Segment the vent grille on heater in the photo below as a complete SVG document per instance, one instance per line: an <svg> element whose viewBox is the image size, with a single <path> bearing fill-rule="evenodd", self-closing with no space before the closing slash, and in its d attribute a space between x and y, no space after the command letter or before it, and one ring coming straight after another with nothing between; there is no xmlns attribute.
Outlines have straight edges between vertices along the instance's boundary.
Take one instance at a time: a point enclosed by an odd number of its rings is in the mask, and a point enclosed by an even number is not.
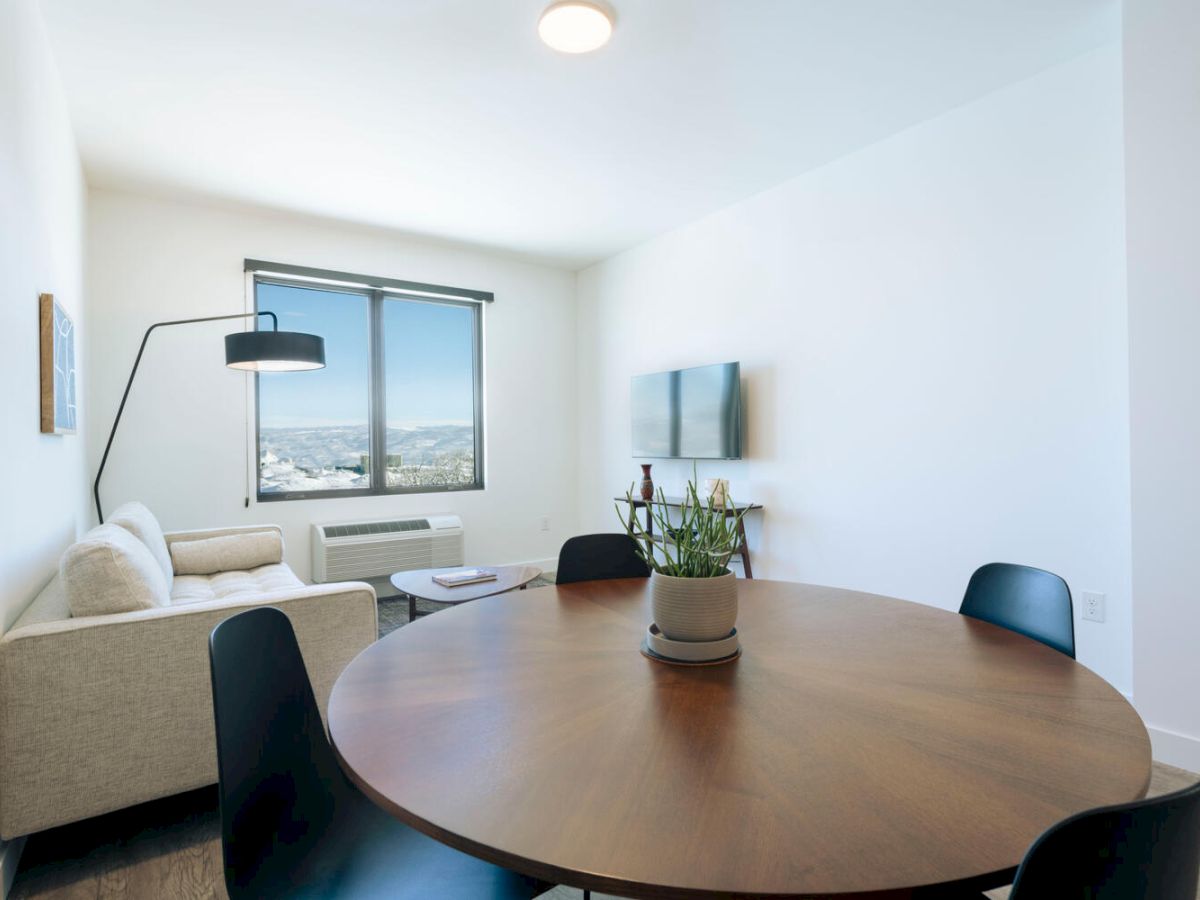
<svg viewBox="0 0 1200 900"><path fill-rule="evenodd" d="M418 569L459 566L463 564L464 536L461 520L455 515L431 515L412 519L320 524L312 525L312 580L317 583L385 577L400 571Z"/></svg>
<svg viewBox="0 0 1200 900"><path fill-rule="evenodd" d="M412 531L430 531L429 519L413 519L388 522L370 522L332 526L325 526L324 530L326 538L340 538L356 536L384 534Z"/></svg>

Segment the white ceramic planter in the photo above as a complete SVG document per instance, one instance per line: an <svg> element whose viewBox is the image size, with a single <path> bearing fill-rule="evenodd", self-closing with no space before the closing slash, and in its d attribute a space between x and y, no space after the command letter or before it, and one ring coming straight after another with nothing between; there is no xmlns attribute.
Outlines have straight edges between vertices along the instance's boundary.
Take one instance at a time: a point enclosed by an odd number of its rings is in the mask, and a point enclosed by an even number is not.
<svg viewBox="0 0 1200 900"><path fill-rule="evenodd" d="M728 637L735 626L737 615L737 578L732 572L713 578L680 578L661 574L656 571L651 574L651 598L654 621L661 633L671 640L682 641L714 641Z"/></svg>

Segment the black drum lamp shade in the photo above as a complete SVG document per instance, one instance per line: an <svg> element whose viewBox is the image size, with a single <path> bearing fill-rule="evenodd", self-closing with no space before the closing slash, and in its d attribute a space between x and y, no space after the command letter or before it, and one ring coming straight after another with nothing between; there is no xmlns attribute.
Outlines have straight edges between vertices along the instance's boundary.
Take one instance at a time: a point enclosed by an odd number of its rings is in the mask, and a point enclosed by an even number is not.
<svg viewBox="0 0 1200 900"><path fill-rule="evenodd" d="M226 366L234 369L259 372L292 372L319 369L325 366L324 338L294 331L240 331L225 336Z"/></svg>

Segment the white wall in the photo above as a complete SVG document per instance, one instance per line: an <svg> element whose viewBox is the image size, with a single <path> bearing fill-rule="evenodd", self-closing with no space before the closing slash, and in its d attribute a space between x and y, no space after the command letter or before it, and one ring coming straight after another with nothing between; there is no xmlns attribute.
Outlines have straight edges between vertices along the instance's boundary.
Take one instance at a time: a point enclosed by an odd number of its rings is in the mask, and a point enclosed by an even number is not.
<svg viewBox="0 0 1200 900"><path fill-rule="evenodd" d="M1135 700L1153 735L1156 757L1200 772L1200 707L1195 688L1200 681L1200 598L1196 576L1200 539L1200 359L1195 347L1200 333L1200 180L1196 172L1200 149L1200 6L1194 0L1126 0L1124 38L1131 400Z"/></svg>
<svg viewBox="0 0 1200 900"><path fill-rule="evenodd" d="M274 521L284 526L289 560L303 578L309 575L309 525L313 522L444 512L461 514L467 531L467 562L477 564L551 559L575 525L575 316L572 274L395 233L254 210L221 208L92 190L89 211L89 287L93 313L90 347L92 461L95 465L144 329L154 321L238 312L244 309L243 259L248 258L493 291L497 300L485 309L486 463L489 483L486 491L263 503L244 508L248 445L245 424L248 377L224 367L222 335L238 328L235 322L160 329L151 340L116 440L102 490L106 511L128 499L142 499L169 529ZM551 531L539 530L542 516L550 517Z"/></svg>
<svg viewBox="0 0 1200 900"><path fill-rule="evenodd" d="M7 629L56 569L59 555L86 525L84 436L41 435L39 430L38 296L42 292L53 293L83 333L83 228L85 196L82 174L61 88L38 11L32 0L0 0L0 367L0 466L7 475L0 496L0 633ZM6 895L18 862L22 842L0 842L0 896ZM84 362L81 348L77 348L77 366Z"/></svg>
<svg viewBox="0 0 1200 900"><path fill-rule="evenodd" d="M579 275L580 515L585 528L613 529L612 498L639 474L630 454L628 378L636 373L737 359L743 363L748 423L748 459L734 463L700 462L699 476L729 476L734 496L766 504L752 543L756 576L847 586L956 608L973 568L994 560L1023 562L1062 573L1074 589L1108 594L1108 622L1078 624L1079 658L1128 693L1131 684L1127 363L1119 49L1107 47L980 100L597 265ZM691 473L690 464L657 463L658 483L674 489Z"/></svg>
<svg viewBox="0 0 1200 900"><path fill-rule="evenodd" d="M74 320L76 328L85 333L83 294L83 233L85 189L65 104L36 5L30 0L5 0L0 3L0 365L4 366L0 399L0 462L6 475L0 498L0 632L5 631L56 569L60 553L86 524L84 435L43 435L39 433L38 297L41 292L53 293ZM82 367L84 347L77 341L77 366Z"/></svg>

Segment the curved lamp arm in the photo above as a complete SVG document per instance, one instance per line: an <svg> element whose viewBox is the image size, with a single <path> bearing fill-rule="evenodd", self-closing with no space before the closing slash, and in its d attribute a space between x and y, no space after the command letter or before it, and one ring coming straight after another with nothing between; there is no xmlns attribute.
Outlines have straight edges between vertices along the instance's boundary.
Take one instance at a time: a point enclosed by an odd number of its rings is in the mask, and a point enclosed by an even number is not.
<svg viewBox="0 0 1200 900"><path fill-rule="evenodd" d="M117 429L120 421L135 377L148 341L153 331L161 327L264 316L272 318L273 330L278 331L278 320L275 314L269 311L254 312L159 322L152 325L145 331L116 414L99 466L93 488L93 492L97 515L100 523L104 522L99 493L101 480Z"/></svg>

